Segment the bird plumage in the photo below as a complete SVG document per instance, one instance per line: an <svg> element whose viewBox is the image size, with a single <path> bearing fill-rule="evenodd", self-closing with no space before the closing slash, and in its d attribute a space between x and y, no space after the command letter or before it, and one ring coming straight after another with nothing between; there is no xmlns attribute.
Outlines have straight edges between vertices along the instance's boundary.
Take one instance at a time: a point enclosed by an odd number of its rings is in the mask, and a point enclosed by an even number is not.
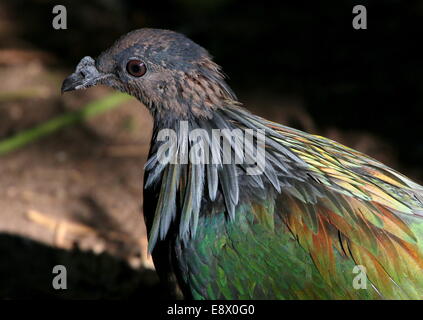
<svg viewBox="0 0 423 320"><path fill-rule="evenodd" d="M331 298L335 299L350 298L422 298L423 282L421 275L423 264L422 248L423 226L422 203L423 188L377 161L328 139L311 135L261 119L236 106L227 106L220 111L228 126L239 128L266 128L266 156L268 160L263 175L253 179L235 164L213 165L186 165L186 178L174 183L160 181L159 199L150 233L150 249L158 239L172 242L182 272L194 298ZM365 266L369 283L367 290L354 289L355 265ZM180 230L166 239L168 227L175 218ZM163 201L175 204L173 213L162 211ZM163 179L175 169L175 165L163 166ZM209 185L218 184L217 199L210 195ZM213 176L208 171L216 167L218 174ZM203 173L197 176L193 173L198 169ZM201 214L199 205L192 202L201 200ZM146 169L147 183L151 173ZM177 192L186 196L177 198ZM308 273L311 278L304 283Z"/></svg>
<svg viewBox="0 0 423 320"><path fill-rule="evenodd" d="M392 169L365 155L328 139L299 131L255 116L243 108L224 80L219 68L205 50L180 34L164 30L140 29L122 38L96 61L96 69L102 76L99 82L129 93L141 100L150 110L155 120L149 158L145 167L144 213L149 235L149 250L153 252L156 268L166 281L176 280L185 298L206 299L252 299L256 298L279 299L423 299L423 187ZM147 66L147 76L137 79L123 75L122 65L134 57L142 59ZM200 128L202 133L191 137L181 134L165 141L161 135L165 129L180 132L196 133ZM265 161L257 161L257 148L261 132L264 137ZM216 128L223 134L218 138L230 146L227 150L212 142ZM365 270L365 289L355 286L357 273ZM74 75L71 83L64 83L64 89L75 87L74 82L84 82L84 77ZM196 161L184 161L200 145L201 152L196 154ZM251 134L250 140L236 135L237 131ZM259 169L260 174L248 174L253 164ZM162 150L165 145L167 151L164 156ZM222 161L227 157L233 161Z"/></svg>

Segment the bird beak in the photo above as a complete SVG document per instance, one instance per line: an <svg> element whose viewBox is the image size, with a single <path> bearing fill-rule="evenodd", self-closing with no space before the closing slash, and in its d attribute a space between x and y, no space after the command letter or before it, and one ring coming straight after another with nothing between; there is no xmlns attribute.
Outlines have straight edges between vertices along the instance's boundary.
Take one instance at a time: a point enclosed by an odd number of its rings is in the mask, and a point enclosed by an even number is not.
<svg viewBox="0 0 423 320"><path fill-rule="evenodd" d="M64 80L62 84L61 93L69 91L83 89L96 85L101 80L108 76L101 73L96 68L94 59L88 56L82 58L76 68L75 72L73 73Z"/></svg>

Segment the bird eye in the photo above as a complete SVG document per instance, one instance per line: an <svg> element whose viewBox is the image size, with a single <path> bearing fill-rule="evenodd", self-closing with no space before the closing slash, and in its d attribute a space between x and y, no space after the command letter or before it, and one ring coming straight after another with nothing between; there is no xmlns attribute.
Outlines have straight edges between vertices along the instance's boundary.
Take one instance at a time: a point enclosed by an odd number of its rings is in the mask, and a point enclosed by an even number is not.
<svg viewBox="0 0 423 320"><path fill-rule="evenodd" d="M129 74L135 77L140 77L144 75L146 73L147 69L145 63L140 60L133 59L135 60L129 60L126 66L126 69Z"/></svg>

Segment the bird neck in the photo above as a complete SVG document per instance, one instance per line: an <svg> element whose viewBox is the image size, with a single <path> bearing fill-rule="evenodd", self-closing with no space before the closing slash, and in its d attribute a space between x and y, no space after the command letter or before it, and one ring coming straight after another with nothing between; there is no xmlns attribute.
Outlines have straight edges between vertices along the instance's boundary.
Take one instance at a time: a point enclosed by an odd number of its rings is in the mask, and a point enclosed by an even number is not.
<svg viewBox="0 0 423 320"><path fill-rule="evenodd" d="M178 113L173 113L165 115L161 112L152 112L154 119L154 124L149 159L157 159L166 148L178 158L171 160L167 159L158 161L163 165L168 164L182 165L189 164L189 162L198 163L198 156L208 156L208 159L202 159L201 163L205 165L210 164L213 159L222 158L224 152L231 153L242 149L246 132L253 135L253 140L251 143L257 142L257 132L261 131L263 136L265 134L263 128L259 128L252 123L243 123L239 121L243 116L248 115L254 117L251 113L241 107L240 103L233 101L224 101L221 106L207 109L200 114L190 112L182 114ZM182 164L180 155L189 156L188 163L186 158ZM202 151L199 149L204 149L202 154L196 154L190 152L194 150ZM220 166L223 163L212 163ZM213 145L218 142L221 145ZM229 145L221 146L226 143Z"/></svg>
<svg viewBox="0 0 423 320"><path fill-rule="evenodd" d="M195 235L198 222L201 215L201 208L210 203L220 207L220 212L225 211L230 219L235 219L235 210L241 197L246 190L252 195L280 191L283 183L277 173L282 167L286 171L288 167L284 162L289 163L289 151L282 145L273 145L272 151L266 151L265 144L266 135L278 136L265 120L253 115L238 105L231 104L223 108L218 108L212 112L212 116L207 118L195 117L180 119L169 117L165 121L155 122L149 158L145 167L145 191L156 199L156 205L151 209L145 210L146 218L152 222L149 227L149 249L152 250L157 240L165 238L171 225L176 226L178 238L187 242ZM275 169L275 162L279 168Z"/></svg>
<svg viewBox="0 0 423 320"><path fill-rule="evenodd" d="M143 91L136 91L140 96L137 98L142 101L150 110L155 119L155 123L160 126L165 126L176 122L179 120L184 120L193 122L205 119L212 120L214 115L215 111L226 108L227 106L238 105L237 98L235 94L226 82L217 64L208 59L198 64L195 72L189 72L172 74L172 80L163 85L160 89L154 91L154 94L143 95Z"/></svg>

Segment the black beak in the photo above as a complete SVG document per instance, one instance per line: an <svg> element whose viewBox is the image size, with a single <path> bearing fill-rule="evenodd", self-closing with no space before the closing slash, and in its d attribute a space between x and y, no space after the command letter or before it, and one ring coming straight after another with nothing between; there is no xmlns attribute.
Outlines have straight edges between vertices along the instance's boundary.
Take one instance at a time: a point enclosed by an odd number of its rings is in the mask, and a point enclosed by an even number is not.
<svg viewBox="0 0 423 320"><path fill-rule="evenodd" d="M101 74L96 68L94 59L88 56L82 59L77 66L75 72L66 78L62 83L61 92L65 92L75 90L84 89L95 85L101 80L105 78L105 75Z"/></svg>
<svg viewBox="0 0 423 320"><path fill-rule="evenodd" d="M69 91L75 90L76 87L83 84L83 77L78 75L77 73L73 73L64 80L61 87L61 92L63 93Z"/></svg>

